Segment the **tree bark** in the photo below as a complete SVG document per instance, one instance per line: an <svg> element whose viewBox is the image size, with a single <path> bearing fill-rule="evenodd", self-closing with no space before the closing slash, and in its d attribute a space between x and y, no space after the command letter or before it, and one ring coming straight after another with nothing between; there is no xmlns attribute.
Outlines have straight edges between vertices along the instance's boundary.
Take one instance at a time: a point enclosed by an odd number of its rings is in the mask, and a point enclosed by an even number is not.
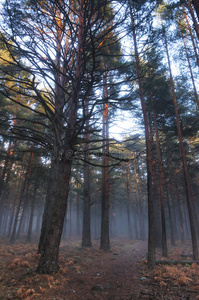
<svg viewBox="0 0 199 300"><path fill-rule="evenodd" d="M198 23L199 21L199 1L197 0L192 0L193 5L195 9L198 19Z"/></svg>
<svg viewBox="0 0 199 300"><path fill-rule="evenodd" d="M196 102L199 109L199 99L196 87L194 78L191 65L188 52L184 36L183 37L183 32L181 31L183 41L186 54L187 58L188 66L189 66L190 74L193 86L195 97Z"/></svg>
<svg viewBox="0 0 199 300"><path fill-rule="evenodd" d="M55 183L52 191L49 197L52 197L53 201L52 209L51 218L47 235L44 242L43 249L37 270L38 273L46 274L51 273L55 273L59 270L58 261L59 247L63 228L64 220L66 212L67 205L67 201L69 190L69 185L71 173L71 169L72 161L67 159L63 156L61 160L57 159L55 164L54 162L54 168L57 168L55 174L57 174L57 178L55 177Z"/></svg>
<svg viewBox="0 0 199 300"><path fill-rule="evenodd" d="M182 3L183 10L187 24L189 32L192 42L193 46L196 59L196 61L199 67L199 59L198 52L195 42L194 38L190 25L188 17L186 13L184 5Z"/></svg>
<svg viewBox="0 0 199 300"><path fill-rule="evenodd" d="M132 232L131 225L130 214L129 199L129 191L128 178L128 174L127 172L127 176L125 184L126 188L126 202L127 214L128 230L129 239L131 240L132 238Z"/></svg>
<svg viewBox="0 0 199 300"><path fill-rule="evenodd" d="M128 164L128 180L130 192L130 197L132 205L133 213L133 220L135 235L135 239L138 239L139 237L138 231L137 216L137 209L135 201L133 194L133 190L131 182L131 176L129 162Z"/></svg>
<svg viewBox="0 0 199 300"><path fill-rule="evenodd" d="M102 145L103 149L102 166L102 193L101 226L101 232L100 249L105 250L109 250L110 248L109 226L109 172L109 166L108 168L109 162L109 141L108 143L109 135L108 113L108 105L107 98L108 100L107 79L107 71L105 71L103 75L103 101L104 99L103 108L103 128L102 137L103 141ZM106 68L106 66L103 67Z"/></svg>
<svg viewBox="0 0 199 300"><path fill-rule="evenodd" d="M183 169L185 185L186 195L189 214L190 227L191 231L192 242L193 254L193 258L194 260L198 260L198 251L197 238L195 224L194 219L194 215L192 198L192 194L190 180L189 176L187 163L185 151L183 143L183 139L181 129L179 114L178 109L177 99L176 99L174 83L171 69L170 58L169 54L168 49L167 41L164 29L163 28L163 32L165 43L165 45L168 63L170 75L170 79L172 90L173 99L174 103L174 107L176 119L176 124L177 128L180 147L181 157L182 157Z"/></svg>
<svg viewBox="0 0 199 300"><path fill-rule="evenodd" d="M86 127L84 135L85 142L84 147L85 154L84 171L84 194L83 199L84 203L83 212L83 223L82 242L82 246L85 247L90 247L92 246L91 239L91 226L90 205L90 170L88 162L89 162L89 142L90 138L89 127L89 119L87 119L86 122ZM89 102L88 99L85 103L85 116L88 117L88 106Z"/></svg>
<svg viewBox="0 0 199 300"><path fill-rule="evenodd" d="M196 32L197 37L199 40L199 25L195 16L191 1L192 0L187 0L188 4L188 6L192 19L194 26L194 28ZM195 5L195 2L194 3Z"/></svg>
<svg viewBox="0 0 199 300"><path fill-rule="evenodd" d="M166 223L165 217L164 190L164 182L163 165L161 152L160 145L159 133L156 120L156 115L154 110L153 112L154 122L156 138L156 145L158 161L159 177L159 181L160 185L159 186L160 190L160 194L161 212L162 238L162 254L165 258L166 257L168 256L167 245Z"/></svg>
<svg viewBox="0 0 199 300"><path fill-rule="evenodd" d="M33 195L31 203L31 209L29 221L28 231L26 239L26 242L31 242L32 236L32 228L34 213L36 198L36 193L38 188L38 184L35 180L34 189Z"/></svg>
<svg viewBox="0 0 199 300"><path fill-rule="evenodd" d="M134 45L136 64L136 69L138 78L139 92L141 103L144 120L145 129L146 151L147 176L147 180L148 202L148 264L151 268L155 266L155 239L154 216L154 207L152 195L152 165L151 148L150 133L148 121L147 112L144 95L143 86L140 68L139 55L137 45L136 31L135 29L133 13L131 3L129 0L130 13L131 17L132 29Z"/></svg>

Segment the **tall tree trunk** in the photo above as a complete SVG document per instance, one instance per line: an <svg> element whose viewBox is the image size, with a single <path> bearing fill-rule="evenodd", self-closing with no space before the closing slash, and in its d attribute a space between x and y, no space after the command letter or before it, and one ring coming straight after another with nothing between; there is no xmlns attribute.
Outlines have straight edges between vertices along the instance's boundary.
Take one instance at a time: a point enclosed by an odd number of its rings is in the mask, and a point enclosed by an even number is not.
<svg viewBox="0 0 199 300"><path fill-rule="evenodd" d="M38 184L35 180L33 195L31 203L31 209L29 221L28 231L26 239L26 242L31 242L32 236L32 230L33 220L35 207L36 197L36 193L38 188Z"/></svg>
<svg viewBox="0 0 199 300"><path fill-rule="evenodd" d="M149 118L150 134L151 146L152 166L152 173L153 193L154 213L155 234L156 239L155 242L156 247L160 248L162 247L162 243L161 216L160 198L159 189L159 185L157 173L156 164L155 144L154 143L154 130L153 126L152 115L150 111L149 114ZM148 98L149 103L150 102L150 98Z"/></svg>
<svg viewBox="0 0 199 300"><path fill-rule="evenodd" d="M72 160L70 153L74 153L73 147L76 143L77 137L77 115L78 107L81 85L81 81L84 74L84 55L85 23L85 12L84 1L80 0L78 4L79 16L77 27L77 48L75 60L76 65L73 84L68 104L68 111L64 114L65 99L65 95L67 83L67 79L64 75L65 66L62 70L61 65L61 61L63 38L62 29L64 25L64 20L62 24L61 1L59 4L59 9L56 13L56 20L57 24L56 29L56 66L55 81L56 83L55 90L54 139L54 147L56 147L58 156L52 162L52 177L54 177L52 190L49 194L49 201L52 202L52 211L50 215L50 222L48 231L44 243L42 252L37 270L38 273L55 273L59 270L58 261L59 248L67 206L67 200L69 192L71 172ZM67 126L65 129L66 120L67 118ZM67 48L65 55L67 55Z"/></svg>
<svg viewBox="0 0 199 300"><path fill-rule="evenodd" d="M191 78L193 86L195 97L196 102L199 109L199 99L196 87L194 78L191 65L188 52L184 36L183 37L183 32L181 31L183 41L185 49L187 60L189 67Z"/></svg>
<svg viewBox="0 0 199 300"><path fill-rule="evenodd" d="M184 5L182 4L184 14L187 24L189 32L192 42L193 46L196 59L196 61L199 67L199 60L198 51L196 46L194 37L192 31L192 29L191 29L188 17L186 13Z"/></svg>
<svg viewBox="0 0 199 300"><path fill-rule="evenodd" d="M131 225L130 214L129 199L129 191L128 178L128 174L127 172L127 177L125 182L126 190L126 202L127 214L128 230L128 234L130 241L132 238L132 232Z"/></svg>
<svg viewBox="0 0 199 300"><path fill-rule="evenodd" d="M148 121L147 112L144 95L143 86L140 68L139 56L137 44L136 32L134 22L133 12L132 9L131 2L129 1L130 12L131 18L133 37L135 54L137 75L138 77L139 92L141 103L144 120L145 129L146 151L147 174L147 180L148 202L148 265L152 267L156 266L155 265L155 238L154 217L154 207L152 195L152 165L151 148L150 133Z"/></svg>
<svg viewBox="0 0 199 300"><path fill-rule="evenodd" d="M53 179L54 179L53 173L54 169L53 166L52 168L53 163L52 161L51 166L50 173L48 181L47 195L45 201L44 212L43 212L41 229L39 242L38 247L38 252L39 254L43 253L44 249L45 240L48 233L51 217L52 208L53 206L53 202L54 198L52 197L50 197L50 195L52 191L54 183ZM56 173L56 170L55 171Z"/></svg>
<svg viewBox="0 0 199 300"><path fill-rule="evenodd" d="M87 119L86 122L86 127L84 135L85 144L84 145L85 156L84 169L84 184L83 207L83 223L82 242L82 246L85 247L90 247L92 246L91 239L91 226L90 205L90 170L88 162L89 162L89 142L90 138L89 127L89 119ZM85 103L85 116L88 117L88 106L89 102L88 99Z"/></svg>
<svg viewBox="0 0 199 300"><path fill-rule="evenodd" d="M196 32L198 38L199 40L199 25L195 16L191 1L192 0L187 0L188 4L188 6L192 19L194 26L194 28ZM197 1L199 0L195 0Z"/></svg>
<svg viewBox="0 0 199 300"><path fill-rule="evenodd" d="M30 185L30 179L29 181L32 171L32 166L34 154L32 152L30 158L30 159L28 167L28 169L26 188L23 204L23 207L21 216L19 224L18 229L16 236L17 240L19 238L22 225L23 220L28 206L28 196Z"/></svg>
<svg viewBox="0 0 199 300"><path fill-rule="evenodd" d="M189 176L187 163L185 151L183 143L183 139L181 129L180 120L178 110L178 106L175 91L174 83L171 69L170 58L169 54L168 49L167 41L164 29L163 28L163 33L164 35L166 52L167 56L170 75L170 79L172 90L176 120L178 135L180 146L181 158L182 156L183 169L185 184L186 195L189 214L192 242L193 254L193 258L194 260L198 260L198 253L197 238L195 225L194 218L193 206L192 195L190 180Z"/></svg>
<svg viewBox="0 0 199 300"><path fill-rule="evenodd" d="M128 164L128 183L130 191L130 197L132 205L133 213L133 220L135 235L135 239L138 239L139 238L138 231L137 216L138 218L137 214L137 210L135 200L133 194L133 190L131 182L131 176L129 162Z"/></svg>
<svg viewBox="0 0 199 300"><path fill-rule="evenodd" d="M170 197L170 195L168 191L168 186L166 186L166 191L167 203L169 216L170 230L171 245L174 246L175 246L175 233L174 222L172 212Z"/></svg>
<svg viewBox="0 0 199 300"><path fill-rule="evenodd" d="M145 240L146 236L145 231L145 226L144 221L145 223L144 216L144 207L142 190L141 179L140 173L139 166L137 167L138 181L139 186L140 202L140 214L141 222L140 226L141 226L140 230L140 234L141 240Z"/></svg>
<svg viewBox="0 0 199 300"><path fill-rule="evenodd" d="M153 111L154 123L156 138L156 145L158 161L159 177L159 181L160 185L159 186L160 190L160 194L161 212L162 238L162 255L166 257L168 256L167 245L166 225L165 215L164 192L164 184L163 165L161 152L160 145L159 133L156 120L156 116L155 111Z"/></svg>
<svg viewBox="0 0 199 300"><path fill-rule="evenodd" d="M80 200L79 193L77 190L76 201L76 235L79 236L80 234Z"/></svg>
<svg viewBox="0 0 199 300"><path fill-rule="evenodd" d="M108 168L109 162L109 140L108 142L109 136L108 111L108 99L107 78L107 71L104 71L103 78L103 102L104 100L103 107L103 127L102 138L103 140L102 145L103 149L102 150L103 154L102 159L102 193L101 226L101 232L100 249L106 250L110 249L109 225L109 170L109 166ZM104 66L105 70L106 66Z"/></svg>
<svg viewBox="0 0 199 300"><path fill-rule="evenodd" d="M193 5L195 9L198 19L198 23L199 21L199 1L197 0L192 0Z"/></svg>
<svg viewBox="0 0 199 300"><path fill-rule="evenodd" d="M10 243L14 243L16 238L16 234L17 226L20 210L23 200L25 189L28 177L29 167L31 162L31 158L32 154L31 153L29 160L26 172L24 176L24 181L22 180L23 172L25 171L22 171L21 176L21 180L19 180L19 194L17 195L18 199L18 202L15 215L13 226L12 233L10 237ZM24 166L25 160L25 156L24 154L22 165L23 168Z"/></svg>

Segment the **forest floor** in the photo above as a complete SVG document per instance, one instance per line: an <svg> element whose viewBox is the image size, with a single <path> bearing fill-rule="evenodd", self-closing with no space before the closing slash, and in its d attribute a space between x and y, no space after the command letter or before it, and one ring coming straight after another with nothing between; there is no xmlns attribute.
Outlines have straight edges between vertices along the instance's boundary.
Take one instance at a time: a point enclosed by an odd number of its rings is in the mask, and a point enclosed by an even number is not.
<svg viewBox="0 0 199 300"><path fill-rule="evenodd" d="M199 299L199 264L186 262L187 264L177 263L178 260L190 259L191 248L188 242L184 248L179 244L175 247L169 246L169 258L176 264L168 265L164 264L156 266L153 270L147 268L146 261L147 243L140 241L130 241L126 239L113 239L111 242L112 247L110 251L106 252L99 250L99 241L94 241L92 248L86 249L80 247L80 241L74 239L61 244L59 260L60 269L58 273L54 275L40 275L35 272L39 259L36 244L26 244L22 242L18 242L13 245L7 244L5 240L0 240L0 300L13 299L25 299L30 300L34 299L51 300L94 300L98 299L105 300L117 300L121 299L125 300L148 299L166 300L189 299ZM161 260L161 255L157 251L157 258Z"/></svg>

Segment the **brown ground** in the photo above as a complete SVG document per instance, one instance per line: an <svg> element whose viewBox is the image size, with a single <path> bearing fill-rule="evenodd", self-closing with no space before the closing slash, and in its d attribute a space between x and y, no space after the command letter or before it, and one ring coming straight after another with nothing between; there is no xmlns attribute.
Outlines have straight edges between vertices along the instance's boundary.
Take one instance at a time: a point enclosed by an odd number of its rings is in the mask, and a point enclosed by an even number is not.
<svg viewBox="0 0 199 300"><path fill-rule="evenodd" d="M95 242L91 249L82 249L79 245L79 241L71 241L67 243L62 243L60 251L60 259L59 261L60 269L58 273L54 275L40 275L35 272L39 258L36 244L28 244L18 243L14 245L8 245L3 241L1 241L0 248L0 300L11 299L25 299L30 300L35 299L50 300L93 300L97 299L106 300L122 300L151 299L163 300L191 299L189 300L199 299L199 266L195 264L188 265L164 265L158 266L153 270L148 270L145 259L147 248L147 243L139 241L130 241L122 239L111 240L112 248L110 252L104 252L99 250L99 241ZM170 248L170 258L174 260L182 259L182 247L178 245ZM190 253L190 245L187 245L186 253ZM159 252L156 256L161 259Z"/></svg>

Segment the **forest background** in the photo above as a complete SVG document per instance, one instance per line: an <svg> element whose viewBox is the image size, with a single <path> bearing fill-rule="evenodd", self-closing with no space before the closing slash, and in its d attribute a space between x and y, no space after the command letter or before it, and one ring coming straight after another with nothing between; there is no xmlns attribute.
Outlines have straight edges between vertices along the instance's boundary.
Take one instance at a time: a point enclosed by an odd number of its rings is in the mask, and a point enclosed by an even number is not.
<svg viewBox="0 0 199 300"><path fill-rule="evenodd" d="M0 142L1 151L0 212L0 233L14 243L21 235L28 242L40 236L38 251L41 255L37 271L41 273L53 273L59 271L58 260L60 240L72 235L82 235L82 246L91 247L93 238L100 238L100 248L107 251L111 247L110 236L127 236L131 239L148 239L148 265L155 266L155 247L161 247L163 256L168 256L167 244L169 240L173 246L179 238L183 244L186 239L191 238L194 259L198 260L198 196L199 192L198 159L198 68L199 10L197 1L105 1L52 1L21 1L11 0L3 2L0 36L0 99L1 103L0 116L1 135ZM109 133L115 122L119 125L128 117L129 126L121 138Z"/></svg>

